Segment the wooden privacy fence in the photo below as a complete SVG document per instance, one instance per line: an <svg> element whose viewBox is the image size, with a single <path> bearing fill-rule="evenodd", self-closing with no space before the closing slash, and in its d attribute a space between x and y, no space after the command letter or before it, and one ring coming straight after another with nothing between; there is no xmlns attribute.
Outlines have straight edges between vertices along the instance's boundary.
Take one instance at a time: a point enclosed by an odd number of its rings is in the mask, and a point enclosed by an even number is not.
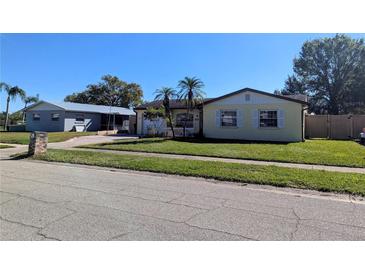
<svg viewBox="0 0 365 274"><path fill-rule="evenodd" d="M365 127L365 115L305 115L305 138L323 138L344 140L345 139L355 139L359 138L360 133Z"/></svg>

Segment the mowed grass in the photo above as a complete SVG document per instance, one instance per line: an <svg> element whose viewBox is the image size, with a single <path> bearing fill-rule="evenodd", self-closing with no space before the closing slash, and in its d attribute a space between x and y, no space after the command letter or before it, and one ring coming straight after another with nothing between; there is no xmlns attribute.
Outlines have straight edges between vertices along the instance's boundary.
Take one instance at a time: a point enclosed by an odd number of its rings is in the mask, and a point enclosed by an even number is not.
<svg viewBox="0 0 365 274"><path fill-rule="evenodd" d="M17 144L29 144L29 142L30 132L0 132L0 143ZM48 133L48 142L60 142L68 140L75 137L91 135L95 135L97 133L95 132L52 132Z"/></svg>
<svg viewBox="0 0 365 274"><path fill-rule="evenodd" d="M313 170L308 170L270 166L249 165L232 163L211 162L194 160L170 159L165 158L129 155L120 155L109 153L82 151L71 151L50 149L45 155L33 157L36 159L47 161L90 165L152 172L209 178L218 180L271 185L283 187L290 187L323 191L329 191L356 194L365 196L365 176L362 174L344 173Z"/></svg>
<svg viewBox="0 0 365 274"><path fill-rule="evenodd" d="M0 144L0 149L13 148L13 146L5 145Z"/></svg>
<svg viewBox="0 0 365 274"><path fill-rule="evenodd" d="M146 152L208 156L244 159L272 161L296 163L332 165L354 167L365 167L365 147L353 141L317 140L308 140L304 142L292 143L285 144L281 143L262 143L238 142L223 140L202 139L176 140L157 138L147 138L143 139L118 141L113 143L100 144L84 146L90 148Z"/></svg>

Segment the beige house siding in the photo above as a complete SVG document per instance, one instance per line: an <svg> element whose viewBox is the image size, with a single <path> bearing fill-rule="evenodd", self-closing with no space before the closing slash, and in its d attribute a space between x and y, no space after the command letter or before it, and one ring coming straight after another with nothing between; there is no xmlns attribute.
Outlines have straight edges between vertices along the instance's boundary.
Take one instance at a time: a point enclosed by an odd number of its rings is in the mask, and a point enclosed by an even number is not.
<svg viewBox="0 0 365 274"><path fill-rule="evenodd" d="M208 138L234 139L249 140L272 141L293 142L302 141L303 132L302 111L302 105L298 103L250 92L244 92L204 105L203 111L203 135ZM282 119L281 127L275 128L262 128L258 127L258 110L278 110L282 115ZM223 127L217 124L217 111L222 110L237 110L239 115L238 120L238 127ZM245 96L249 93L249 99Z"/></svg>

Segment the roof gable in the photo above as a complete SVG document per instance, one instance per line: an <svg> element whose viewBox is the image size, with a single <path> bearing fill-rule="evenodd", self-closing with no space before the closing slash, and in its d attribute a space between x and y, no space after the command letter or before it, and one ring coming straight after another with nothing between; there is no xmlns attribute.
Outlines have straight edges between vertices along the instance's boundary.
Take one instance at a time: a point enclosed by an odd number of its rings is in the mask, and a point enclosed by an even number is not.
<svg viewBox="0 0 365 274"><path fill-rule="evenodd" d="M150 102L140 105L135 108L135 110L142 110L146 109L150 107L154 108L158 108L162 106L163 102L162 100L156 100L151 102ZM170 102L170 108L173 109L186 109L186 103L182 100L171 99ZM211 100L211 98L206 98L202 100L205 104L205 102Z"/></svg>
<svg viewBox="0 0 365 274"><path fill-rule="evenodd" d="M254 93L260 95L266 96L277 99L289 101L301 104L303 105L308 103L307 102L295 99L280 95L278 95L266 92L253 89L249 88L245 88L224 95L210 100L205 102L204 104L206 105L211 103L226 99L227 98L243 93Z"/></svg>
<svg viewBox="0 0 365 274"><path fill-rule="evenodd" d="M40 101L31 105L24 109L25 111L32 110L64 110L63 108L52 103L51 103L44 101Z"/></svg>

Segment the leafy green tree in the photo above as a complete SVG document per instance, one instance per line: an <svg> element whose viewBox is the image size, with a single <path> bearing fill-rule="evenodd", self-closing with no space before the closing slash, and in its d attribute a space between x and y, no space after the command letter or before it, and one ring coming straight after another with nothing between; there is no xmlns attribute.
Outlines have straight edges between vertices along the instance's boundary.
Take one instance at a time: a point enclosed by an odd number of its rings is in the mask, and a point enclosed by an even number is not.
<svg viewBox="0 0 365 274"><path fill-rule="evenodd" d="M18 97L22 98L22 100L25 96L25 91L20 88L17 86L15 86L13 87L5 83L1 82L0 85L1 89L4 89L7 94L5 121L5 122L4 128L7 129L8 124L9 120L9 108L10 100L14 100Z"/></svg>
<svg viewBox="0 0 365 274"><path fill-rule="evenodd" d="M142 89L139 84L133 83L128 83L121 80L118 77L109 75L106 75L101 78L102 81L96 84L91 84L87 86L86 90L79 92L74 93L65 97L64 101L79 103L83 103L101 105L115 106L122 107L134 107L138 105L142 102L143 93Z"/></svg>
<svg viewBox="0 0 365 274"><path fill-rule="evenodd" d="M284 95L297 94L306 94L306 89L305 85L301 82L294 76L288 76L288 79L286 80L284 89L281 93Z"/></svg>
<svg viewBox="0 0 365 274"><path fill-rule="evenodd" d="M22 112L18 112L19 111L9 114L9 125L14 124L18 124L16 123L22 122L23 115Z"/></svg>
<svg viewBox="0 0 365 274"><path fill-rule="evenodd" d="M22 117L23 124L25 120L25 112L26 114L25 110L28 105L28 104L35 103L39 101L39 94L35 95L37 96L27 96L23 98L24 106Z"/></svg>
<svg viewBox="0 0 365 274"><path fill-rule="evenodd" d="M157 108L152 107L148 107L146 110L145 114L145 118L147 118L149 120L155 120L159 118L163 118L165 115L165 111L163 107Z"/></svg>
<svg viewBox="0 0 365 274"><path fill-rule="evenodd" d="M186 125L188 117L190 112L196 104L201 103L202 103L205 96L205 92L202 89L204 88L204 84L199 78L193 77L185 77L184 79L179 81L178 86L180 88L179 95L179 99L185 101L186 103L186 111L187 109L186 117L183 128L183 135L185 138L186 134Z"/></svg>
<svg viewBox="0 0 365 274"><path fill-rule="evenodd" d="M310 99L310 110L319 113L337 114L341 113L354 112L358 108L365 108L365 48L364 39L353 39L348 36L338 34L332 38L323 38L305 42L302 47L298 58L294 58L294 75L288 78L282 91L283 94L303 93L309 95Z"/></svg>
<svg viewBox="0 0 365 274"><path fill-rule="evenodd" d="M172 88L167 87L163 87L160 89L156 90L155 94L156 94L154 101L155 100L162 100L163 102L164 111L165 115L168 120L168 123L170 127L172 132L173 138L175 138L174 125L173 126L172 112L170 106L170 100L176 97L176 91Z"/></svg>

